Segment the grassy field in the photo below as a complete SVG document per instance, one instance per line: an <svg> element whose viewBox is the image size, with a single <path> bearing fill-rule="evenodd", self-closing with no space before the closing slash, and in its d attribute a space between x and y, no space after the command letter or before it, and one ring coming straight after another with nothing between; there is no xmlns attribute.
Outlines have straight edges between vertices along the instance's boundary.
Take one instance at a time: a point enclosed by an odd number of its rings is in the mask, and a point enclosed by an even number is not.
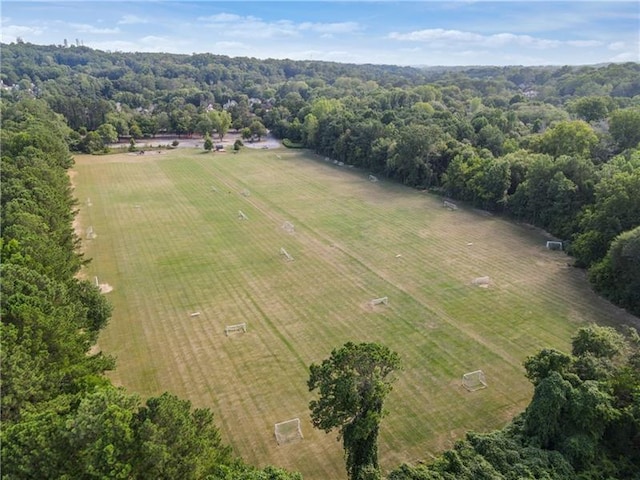
<svg viewBox="0 0 640 480"><path fill-rule="evenodd" d="M404 367L386 404L389 414L381 426L380 459L385 472L403 463L427 458L450 446L468 430L484 431L499 428L528 404L533 390L524 376L523 360L543 347L569 348L570 338L581 324L628 322L626 315L591 293L581 271L568 267L565 255L544 249L545 238L537 231L470 209L446 210L438 198L389 182L370 183L365 172L334 166L307 152L279 150L246 150L238 154L204 154L187 148L153 155L76 156L74 181L80 205L79 225L84 231L91 226L96 237L83 243L86 253L92 260L84 274L114 288L108 295L114 307L113 319L99 339L99 347L119 359L111 379L144 397L170 391L213 410L225 440L247 461L259 466L273 464L302 472L306 479L345 478L342 450L334 435L313 430L309 420L308 364L321 361L346 341L377 341L400 353ZM304 441L277 447L273 423L300 417ZM478 369L485 371L489 388L471 393L461 387L461 374ZM247 322L248 332L225 337L225 325ZM473 278L490 276L488 289L472 285ZM370 299L387 296L390 304L371 307ZM281 227L287 220L296 227L292 234ZM295 260L287 261L279 252L284 247ZM240 210L248 219L237 218Z"/></svg>

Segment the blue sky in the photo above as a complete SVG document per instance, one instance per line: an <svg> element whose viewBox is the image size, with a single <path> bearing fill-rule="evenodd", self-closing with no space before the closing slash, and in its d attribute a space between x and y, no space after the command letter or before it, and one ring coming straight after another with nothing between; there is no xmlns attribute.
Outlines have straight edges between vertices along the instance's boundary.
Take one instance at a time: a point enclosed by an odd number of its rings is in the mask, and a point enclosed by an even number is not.
<svg viewBox="0 0 640 480"><path fill-rule="evenodd" d="M493 65L590 64L612 61L640 61L640 3L633 1L467 1L357 1L347 2L325 1L242 1L228 2L206 1L49 1L39 2L23 0L1 2L1 35L3 43L15 42L18 36L28 42L39 44L75 43L77 38L86 46L109 51L145 51L179 53L207 52L232 56L325 60L342 62L408 65Z"/></svg>

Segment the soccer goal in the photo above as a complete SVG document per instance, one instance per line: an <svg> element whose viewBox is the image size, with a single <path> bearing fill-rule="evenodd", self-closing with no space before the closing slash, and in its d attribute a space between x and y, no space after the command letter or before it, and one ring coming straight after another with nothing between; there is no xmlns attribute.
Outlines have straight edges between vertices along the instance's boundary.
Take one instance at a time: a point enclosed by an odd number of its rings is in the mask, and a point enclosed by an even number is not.
<svg viewBox="0 0 640 480"><path fill-rule="evenodd" d="M452 202L445 200L444 199L443 206L449 209L450 210L457 210L458 208L456 204Z"/></svg>
<svg viewBox="0 0 640 480"><path fill-rule="evenodd" d="M370 302L371 306L374 306L382 304L387 305L388 305L388 297L384 296L386 297L375 298L377 299L372 299Z"/></svg>
<svg viewBox="0 0 640 480"><path fill-rule="evenodd" d="M295 442L304 438L301 430L301 426L299 418L296 418L275 424L274 430L276 441L278 445Z"/></svg>
<svg viewBox="0 0 640 480"><path fill-rule="evenodd" d="M478 277L473 279L472 282L473 285L477 285L483 287L487 287L490 283L490 277L486 276L482 276L484 277Z"/></svg>
<svg viewBox="0 0 640 480"><path fill-rule="evenodd" d="M246 333L247 331L247 327L246 323L238 323L240 324L230 325L226 326L224 332L225 332L225 336L229 336L230 334L239 333Z"/></svg>
<svg viewBox="0 0 640 480"><path fill-rule="evenodd" d="M96 235L92 226L91 226L87 228L86 233L86 238L90 240L96 238Z"/></svg>
<svg viewBox="0 0 640 480"><path fill-rule="evenodd" d="M295 232L295 228L293 224L294 223L288 222L290 221L285 221L282 227L287 233L293 233Z"/></svg>
<svg viewBox="0 0 640 480"><path fill-rule="evenodd" d="M560 241L547 241L546 244L546 248L550 250L563 250L563 243Z"/></svg>
<svg viewBox="0 0 640 480"><path fill-rule="evenodd" d="M89 198L87 198L86 205L89 207L93 206L92 205L91 199Z"/></svg>
<svg viewBox="0 0 640 480"><path fill-rule="evenodd" d="M284 256L285 257L287 261L292 261L295 259L283 248L280 249L280 254Z"/></svg>
<svg viewBox="0 0 640 480"><path fill-rule="evenodd" d="M377 177L373 175L369 175L369 178L368 176L369 181L373 183L378 182L378 178Z"/></svg>
<svg viewBox="0 0 640 480"><path fill-rule="evenodd" d="M463 387L469 391L476 391L482 389L487 388L486 378L484 372L480 370L469 372L470 373L465 373L462 378L462 383Z"/></svg>
<svg viewBox="0 0 640 480"><path fill-rule="evenodd" d="M245 189L244 188L241 192L241 194L245 197L249 197L250 195L250 194L249 190Z"/></svg>
<svg viewBox="0 0 640 480"><path fill-rule="evenodd" d="M248 218L240 209L238 212L238 219L243 220L248 220Z"/></svg>

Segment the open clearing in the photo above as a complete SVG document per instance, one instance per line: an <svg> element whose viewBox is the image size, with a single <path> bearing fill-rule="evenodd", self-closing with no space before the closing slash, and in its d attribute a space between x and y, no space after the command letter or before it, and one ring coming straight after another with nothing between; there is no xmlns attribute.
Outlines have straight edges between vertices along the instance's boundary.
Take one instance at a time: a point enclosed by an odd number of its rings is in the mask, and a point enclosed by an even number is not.
<svg viewBox="0 0 640 480"><path fill-rule="evenodd" d="M465 208L445 209L438 198L387 181L369 182L367 172L335 166L310 153L282 150L244 150L238 154L204 154L189 148L154 156L77 156L74 175L80 228L94 227L97 236L83 242L87 257L93 259L83 273L113 287L107 295L114 306L113 318L98 340L100 349L117 357L119 367L111 375L113 381L144 397L168 391L191 400L194 406L212 408L225 440L248 462L258 466L272 464L303 472L305 479L346 478L340 441L312 428L309 419L308 365L322 360L346 341L377 341L400 353L404 367L386 404L389 414L381 425L380 458L384 471L428 457L450 446L468 430L485 431L499 428L528 404L533 389L524 376L523 360L545 346L567 350L578 326L592 322L607 324L630 322L633 318L595 296L588 288L582 272L567 266L565 254L544 249L546 239L537 231ZM299 417L304 440L277 446L273 424ZM489 388L470 393L460 385L463 373L483 369ZM245 323L248 330L225 334L225 327ZM388 304L371 305L370 300L388 296ZM489 277L489 283L473 284L479 277ZM281 254L281 247L293 258L291 262Z"/></svg>

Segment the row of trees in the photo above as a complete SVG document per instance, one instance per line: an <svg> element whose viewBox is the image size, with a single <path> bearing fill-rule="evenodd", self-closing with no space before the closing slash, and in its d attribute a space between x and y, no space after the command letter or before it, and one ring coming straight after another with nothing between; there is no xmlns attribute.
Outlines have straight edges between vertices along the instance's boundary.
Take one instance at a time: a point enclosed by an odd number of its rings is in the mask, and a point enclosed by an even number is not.
<svg viewBox="0 0 640 480"><path fill-rule="evenodd" d="M78 252L79 242L72 225L76 206L68 174L73 162L66 143L73 135L62 117L53 113L43 101L28 99L15 103L2 101L2 173L3 193L0 206L0 217L3 226L0 247L1 258L0 338L2 355L1 440L2 477L8 479L41 478L154 478L278 480L294 480L302 477L275 468L255 469L234 457L228 446L222 444L210 410L192 409L189 402L167 394L141 402L139 398L111 385L104 372L115 367L113 359L90 350L110 316L111 307L95 285L78 277L82 265L88 261Z"/></svg>

